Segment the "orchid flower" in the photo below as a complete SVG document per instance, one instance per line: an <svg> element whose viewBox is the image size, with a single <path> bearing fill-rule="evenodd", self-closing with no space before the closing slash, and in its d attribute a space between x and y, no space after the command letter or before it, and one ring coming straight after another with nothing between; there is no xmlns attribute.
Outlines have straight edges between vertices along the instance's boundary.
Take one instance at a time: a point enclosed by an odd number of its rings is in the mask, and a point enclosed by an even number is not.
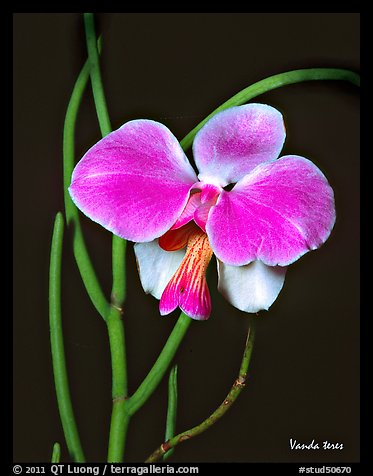
<svg viewBox="0 0 373 476"><path fill-rule="evenodd" d="M309 251L320 247L328 238L335 222L334 193L323 173L308 159L295 155L279 156L286 136L283 118L279 111L268 105L253 103L228 109L214 115L196 134L193 144L193 154L198 176L176 138L166 126L153 120L132 120L105 137L88 150L75 167L69 192L77 207L90 218L115 234L133 242L141 281L144 290L160 300L160 313L166 316L178 307L193 319L206 320L211 312L211 301L205 273L213 255L217 257L218 289L231 304L242 311L252 313L269 309L283 287L287 266Z"/></svg>

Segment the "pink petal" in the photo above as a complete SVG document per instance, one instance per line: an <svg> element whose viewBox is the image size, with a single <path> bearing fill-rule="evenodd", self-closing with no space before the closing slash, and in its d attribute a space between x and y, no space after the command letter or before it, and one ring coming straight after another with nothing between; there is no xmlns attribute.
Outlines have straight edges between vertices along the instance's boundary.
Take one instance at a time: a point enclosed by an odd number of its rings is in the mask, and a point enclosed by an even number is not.
<svg viewBox="0 0 373 476"><path fill-rule="evenodd" d="M270 266L280 265L284 266L293 262L310 250L318 248L328 238L335 221L335 213L333 191L322 173L311 161L299 156L285 156L275 162L260 165L250 174L246 176L229 192L223 191L216 205L210 212L206 228L211 246L217 257L227 264L234 265L243 265L255 260L260 260Z"/></svg>
<svg viewBox="0 0 373 476"><path fill-rule="evenodd" d="M177 274L178 279L172 279L167 285L160 299L160 315L167 315L173 311L178 307L187 315L193 319L198 320L207 320L211 313L211 300L209 291L205 277L193 282L188 281L187 276Z"/></svg>
<svg viewBox="0 0 373 476"><path fill-rule="evenodd" d="M137 242L150 241L166 232L175 222L187 203L190 189L197 179L194 171L176 139L165 125L149 120L137 120L128 122L101 140L89 150L75 167L69 192L76 205L90 218L119 236Z"/></svg>
<svg viewBox="0 0 373 476"><path fill-rule="evenodd" d="M206 124L197 134L194 140L193 147L195 162L200 172L199 179L206 182L218 180L221 186L236 182L248 173L260 163L275 160L281 151L285 138L285 129L281 113L271 106L253 103L246 105L233 107L217 114L211 119Z"/></svg>

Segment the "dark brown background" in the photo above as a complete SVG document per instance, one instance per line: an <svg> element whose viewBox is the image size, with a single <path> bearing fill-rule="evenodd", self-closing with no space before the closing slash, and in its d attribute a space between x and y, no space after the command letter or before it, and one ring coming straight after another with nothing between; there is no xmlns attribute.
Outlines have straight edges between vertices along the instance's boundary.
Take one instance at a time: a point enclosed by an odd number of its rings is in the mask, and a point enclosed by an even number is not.
<svg viewBox="0 0 373 476"><path fill-rule="evenodd" d="M327 176L335 191L338 219L330 239L320 250L308 254L290 267L283 291L268 313L263 312L258 319L257 336L248 385L230 412L208 432L178 447L171 461L290 462L352 462L359 461L359 90L348 83L320 82L292 85L263 95L255 101L271 104L283 112L288 132L284 153L301 154L313 160ZM164 122L180 139L214 108L247 85L273 74L303 67L343 67L359 71L359 13L182 13L105 13L97 15L98 27L105 34L102 61L103 78L113 129L132 118L149 118ZM53 442L63 440L53 386L49 342L47 290L50 240L55 213L62 208L62 135L64 116L75 79L86 56L82 18L78 13L19 13L14 15L14 442L14 462L49 461ZM105 459L111 405L110 388L110 359L105 325L90 304L75 266L67 233L64 248L63 279L63 319L72 397L87 459L100 462ZM246 316L228 305L216 290L216 272L210 272L214 310L210 321L193 323L177 355L180 403L177 429L181 431L200 422L223 400L237 373L247 325ZM128 296L126 310L130 389L134 390L146 374L172 328L178 313L161 319L156 300L143 294L135 268L132 246L128 249ZM131 421L126 455L129 461L143 461L162 441L166 404L166 387L164 381L151 399ZM110 234L84 218L84 228L92 258L105 291L110 293ZM84 98L77 128L76 155L81 156L100 136L90 90ZM344 444L343 451L289 451L289 438L305 442L327 440ZM63 462L69 458L63 443Z"/></svg>

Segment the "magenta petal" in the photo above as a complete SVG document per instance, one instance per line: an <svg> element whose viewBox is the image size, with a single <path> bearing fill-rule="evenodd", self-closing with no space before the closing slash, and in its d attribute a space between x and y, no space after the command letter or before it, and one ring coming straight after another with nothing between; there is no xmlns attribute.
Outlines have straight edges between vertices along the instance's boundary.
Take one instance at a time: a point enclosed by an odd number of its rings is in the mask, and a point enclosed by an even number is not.
<svg viewBox="0 0 373 476"><path fill-rule="evenodd" d="M311 161L299 156L286 156L274 162L260 165L250 174L246 176L229 192L223 191L216 206L211 209L206 228L211 246L217 257L227 264L234 265L243 265L255 260L260 260L267 265L272 266L278 265L285 266L295 261L308 251L319 247L328 238L335 221L335 213L333 191L322 173Z"/></svg>
<svg viewBox="0 0 373 476"><path fill-rule="evenodd" d="M168 128L161 124L150 120L136 120L127 123L101 140L90 149L75 167L69 192L76 205L89 217L117 235L126 239L139 242L150 241L166 232L174 223L186 205L191 187L196 181L195 173L179 144Z"/></svg>
<svg viewBox="0 0 373 476"><path fill-rule="evenodd" d="M188 277L178 276L178 280L172 279L166 286L161 297L159 307L161 315L166 315L172 313L178 306L187 315L193 319L198 320L207 320L211 313L211 299L206 280L204 277L197 282L197 284L189 281Z"/></svg>
<svg viewBox="0 0 373 476"><path fill-rule="evenodd" d="M246 175L260 163L275 160L281 151L285 138L285 129L281 113L271 106L253 103L246 105L233 107L214 115L197 134L193 144L193 151L196 164L200 172L199 177L203 182L218 180L221 186L236 182Z"/></svg>

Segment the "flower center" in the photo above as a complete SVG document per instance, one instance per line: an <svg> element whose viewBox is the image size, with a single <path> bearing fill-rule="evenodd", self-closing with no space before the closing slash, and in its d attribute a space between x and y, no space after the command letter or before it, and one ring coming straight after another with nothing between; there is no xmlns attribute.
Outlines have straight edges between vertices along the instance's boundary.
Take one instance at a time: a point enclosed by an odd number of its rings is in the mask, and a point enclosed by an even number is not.
<svg viewBox="0 0 373 476"><path fill-rule="evenodd" d="M164 315L168 314L178 307L188 315L195 319L203 320L209 317L211 310L211 302L210 295L206 279L206 271L213 254L207 235L193 223L193 227L188 225L183 228L184 234L187 235L187 246L186 253L179 267L167 285L161 297L160 304L160 313Z"/></svg>
<svg viewBox="0 0 373 476"><path fill-rule="evenodd" d="M216 203L222 190L222 188L216 185L209 183L197 182L192 189L186 206L182 213L171 229L176 229L181 227L192 220L205 232L209 211Z"/></svg>

